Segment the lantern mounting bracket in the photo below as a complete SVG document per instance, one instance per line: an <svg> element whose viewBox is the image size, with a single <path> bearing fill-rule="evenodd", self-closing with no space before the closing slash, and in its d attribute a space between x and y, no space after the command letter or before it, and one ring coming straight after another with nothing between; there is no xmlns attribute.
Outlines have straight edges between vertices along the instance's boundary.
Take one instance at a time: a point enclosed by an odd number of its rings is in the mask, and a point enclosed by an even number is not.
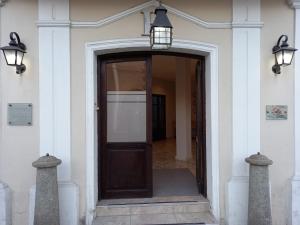
<svg viewBox="0 0 300 225"><path fill-rule="evenodd" d="M20 39L19 35L15 32L11 32L10 35L10 39L9 46L13 46L18 47L23 50L26 51L26 45L20 41Z"/></svg>

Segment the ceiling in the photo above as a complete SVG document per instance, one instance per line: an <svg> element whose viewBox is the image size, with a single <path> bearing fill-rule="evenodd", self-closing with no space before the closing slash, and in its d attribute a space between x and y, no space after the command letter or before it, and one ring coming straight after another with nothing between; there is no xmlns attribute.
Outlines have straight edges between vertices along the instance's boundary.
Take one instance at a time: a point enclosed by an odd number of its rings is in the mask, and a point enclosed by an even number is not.
<svg viewBox="0 0 300 225"><path fill-rule="evenodd" d="M160 79L168 81L175 81L176 73L176 56L160 55L154 55L152 58L152 73L154 78ZM191 62L191 68L190 72L193 73L195 73L195 67L197 60L195 59L189 59Z"/></svg>

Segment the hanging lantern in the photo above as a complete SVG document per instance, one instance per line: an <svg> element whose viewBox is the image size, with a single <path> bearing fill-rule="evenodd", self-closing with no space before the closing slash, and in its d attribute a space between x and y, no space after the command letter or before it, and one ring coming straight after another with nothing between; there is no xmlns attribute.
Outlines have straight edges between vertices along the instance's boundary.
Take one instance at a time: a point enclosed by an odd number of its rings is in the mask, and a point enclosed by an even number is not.
<svg viewBox="0 0 300 225"><path fill-rule="evenodd" d="M152 49L167 49L171 47L172 43L172 30L173 28L167 16L167 9L160 4L160 6L155 9L155 12L156 16L154 21L151 25L150 34L150 44Z"/></svg>
<svg viewBox="0 0 300 225"><path fill-rule="evenodd" d="M291 64L294 56L295 51L297 51L297 49L288 46L290 45L287 43L288 39L288 36L286 35L281 35L279 39L278 40L277 45L273 47L273 53L275 56L275 64L272 68L273 72L276 74L280 74L281 72L281 66L287 66Z"/></svg>
<svg viewBox="0 0 300 225"><path fill-rule="evenodd" d="M26 69L26 67L23 63L23 59L24 55L26 52L26 46L22 43L20 41L19 35L15 32L11 32L10 35L10 40L9 46L2 47L0 48L3 52L6 62L8 66L15 66L16 68L16 73L19 74L23 73Z"/></svg>

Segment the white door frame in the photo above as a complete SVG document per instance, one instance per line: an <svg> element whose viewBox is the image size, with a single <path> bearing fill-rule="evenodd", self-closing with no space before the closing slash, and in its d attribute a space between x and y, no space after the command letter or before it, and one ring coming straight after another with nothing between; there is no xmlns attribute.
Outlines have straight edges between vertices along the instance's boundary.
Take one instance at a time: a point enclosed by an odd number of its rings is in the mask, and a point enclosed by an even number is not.
<svg viewBox="0 0 300 225"><path fill-rule="evenodd" d="M117 52L140 51L150 50L149 38L134 38L132 39L120 39L104 41L86 43L86 106L86 224L91 225L95 216L96 206L98 199L98 157L97 134L97 113L96 109L97 99L97 56L104 54ZM219 74L218 69L218 46L211 44L186 40L182 40L174 39L170 52L186 53L204 56L206 57L206 113L207 125L206 129L207 157L207 196L211 206L211 211L216 218L219 219L219 142L219 112L218 107L219 103L218 98L218 78ZM101 102L99 106L101 110Z"/></svg>

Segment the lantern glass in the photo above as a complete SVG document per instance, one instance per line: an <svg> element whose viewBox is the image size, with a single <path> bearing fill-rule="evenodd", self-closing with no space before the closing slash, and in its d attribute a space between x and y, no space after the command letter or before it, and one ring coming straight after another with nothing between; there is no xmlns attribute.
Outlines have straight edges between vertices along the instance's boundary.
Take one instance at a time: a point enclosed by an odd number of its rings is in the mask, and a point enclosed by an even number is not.
<svg viewBox="0 0 300 225"><path fill-rule="evenodd" d="M21 51L17 51L16 54L16 65L21 66L22 64L24 54L25 53Z"/></svg>
<svg viewBox="0 0 300 225"><path fill-rule="evenodd" d="M283 53L284 52L280 51L276 53L275 54L276 60L278 65L281 65L279 66L283 65Z"/></svg>
<svg viewBox="0 0 300 225"><path fill-rule="evenodd" d="M6 50L3 50L4 55L7 63L7 65L11 66L15 66L16 64L16 50L4 49Z"/></svg>
<svg viewBox="0 0 300 225"><path fill-rule="evenodd" d="M292 61L294 55L294 51L287 50L283 50L283 66L290 65Z"/></svg>
<svg viewBox="0 0 300 225"><path fill-rule="evenodd" d="M172 42L172 28L168 27L153 27L151 30L151 43L152 49L167 49L171 46Z"/></svg>

